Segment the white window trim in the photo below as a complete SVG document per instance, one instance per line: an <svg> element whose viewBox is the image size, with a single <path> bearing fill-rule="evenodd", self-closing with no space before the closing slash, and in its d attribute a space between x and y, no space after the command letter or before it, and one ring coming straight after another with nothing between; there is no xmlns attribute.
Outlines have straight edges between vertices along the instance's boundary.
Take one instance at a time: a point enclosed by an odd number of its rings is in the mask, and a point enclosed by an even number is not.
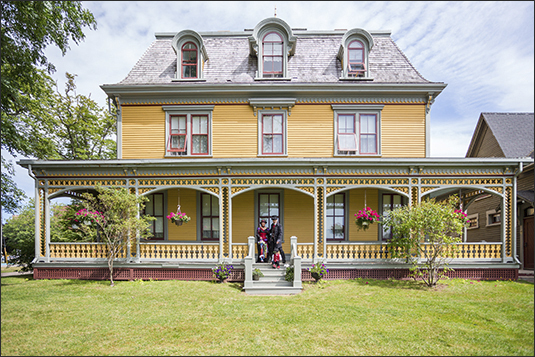
<svg viewBox="0 0 535 357"><path fill-rule="evenodd" d="M333 152L333 156L344 157L350 156L353 157L357 156L362 157L379 157L382 155L381 144L381 115L384 105L340 105L332 104L333 114L333 125L334 129L333 134L334 145ZM355 132L357 141L357 149L355 153L347 154L338 154L338 114L347 114L355 116L355 130L357 131L357 121L360 114L369 114L376 115L377 119L377 153L373 154L360 154L360 140L359 133L360 132Z"/></svg>
<svg viewBox="0 0 535 357"><path fill-rule="evenodd" d="M500 226L502 222L501 212L500 215L500 222L494 223L489 223L489 216L490 216L497 213L495 209L491 210L486 211L486 227Z"/></svg>
<svg viewBox="0 0 535 357"><path fill-rule="evenodd" d="M175 78L171 80L175 82L192 82L205 81L203 67L204 62L208 60L208 55L202 38L196 31L190 30L184 30L175 35L172 41L172 46L176 54L177 58ZM193 42L197 47L197 78L182 78L182 46L188 42Z"/></svg>
<svg viewBox="0 0 535 357"><path fill-rule="evenodd" d="M213 127L212 113L215 105L186 105L184 106L162 106L162 108L165 112L165 144L164 142L165 157L173 158L188 157L188 158L199 157L205 158L208 157L212 157L213 133ZM170 119L172 115L186 115L187 119L186 153L183 155L174 155L168 151ZM191 154L191 126L190 122L193 115L207 115L208 119L208 154Z"/></svg>
<svg viewBox="0 0 535 357"><path fill-rule="evenodd" d="M287 136L287 132L288 114L287 110L276 110L258 109L257 114L258 138L258 157L288 157L288 151L287 142L288 144ZM283 118L283 154L263 154L263 138L262 123L263 115L276 115L281 114Z"/></svg>
<svg viewBox="0 0 535 357"><path fill-rule="evenodd" d="M369 81L374 79L370 77L369 62L369 54L374 45L373 38L369 32L365 30L357 28L347 31L343 38L337 55L341 63L342 68L340 80L352 80ZM363 77L349 77L348 63L348 50L349 44L356 40L360 41L364 47L364 57L365 71Z"/></svg>

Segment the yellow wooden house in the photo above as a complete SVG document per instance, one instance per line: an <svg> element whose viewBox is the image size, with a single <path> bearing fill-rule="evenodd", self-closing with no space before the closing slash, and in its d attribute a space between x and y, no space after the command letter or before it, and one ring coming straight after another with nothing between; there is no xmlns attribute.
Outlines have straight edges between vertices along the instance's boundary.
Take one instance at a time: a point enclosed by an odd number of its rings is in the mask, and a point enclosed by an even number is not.
<svg viewBox="0 0 535 357"><path fill-rule="evenodd" d="M504 216L500 241L463 243L453 264L456 276L484 278L516 278L518 270L514 235L516 177L526 158L430 158L430 108L447 84L424 79L390 37L390 32L359 29L320 31L293 28L282 19L274 17L259 22L254 28L238 32L198 32L194 30L156 34L154 41L122 81L101 86L117 109L117 161L19 161L36 180L36 260L33 273L36 278L106 278L105 257L100 243L50 243L50 202L55 198L86 191L96 185L121 186L150 199L144 212L155 217L152 238L132 246L117 263L118 279L212 279L211 266L225 260L234 264L233 278L251 287L251 270L257 254L253 238L260 220L278 216L284 229L286 259L297 268L293 287L299 288L302 280L311 279L305 268L312 262L324 261L331 269L327 278L386 277L406 277L408 266L391 260L386 247L390 230L376 223L366 231L358 231L353 215L367 206L381 213L464 187L488 192L502 200ZM165 217L179 208L193 218L179 227Z"/></svg>

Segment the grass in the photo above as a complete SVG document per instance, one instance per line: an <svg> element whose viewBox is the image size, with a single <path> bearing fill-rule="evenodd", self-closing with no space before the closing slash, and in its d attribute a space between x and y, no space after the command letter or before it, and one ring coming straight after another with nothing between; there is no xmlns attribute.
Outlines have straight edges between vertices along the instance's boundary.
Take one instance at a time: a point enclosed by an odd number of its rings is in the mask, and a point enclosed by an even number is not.
<svg viewBox="0 0 535 357"><path fill-rule="evenodd" d="M413 281L383 281L366 279L326 281L319 284L305 283L302 293L292 296L248 296L241 291L242 284L186 281L118 281L113 288L105 281L44 280L21 277L2 278L1 303L1 355L322 355L534 355L534 284L521 281L472 281L460 279L449 280L434 290Z"/></svg>

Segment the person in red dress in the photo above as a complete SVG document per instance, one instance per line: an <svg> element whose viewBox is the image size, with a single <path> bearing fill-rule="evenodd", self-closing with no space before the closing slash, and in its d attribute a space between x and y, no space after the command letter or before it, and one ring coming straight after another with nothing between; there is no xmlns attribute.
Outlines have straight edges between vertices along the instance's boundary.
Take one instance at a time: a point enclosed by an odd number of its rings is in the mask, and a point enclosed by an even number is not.
<svg viewBox="0 0 535 357"><path fill-rule="evenodd" d="M264 220L261 220L260 225L257 229L257 234L256 234L258 254L257 262L267 262L268 258L268 239L270 234L270 230L266 223L268 223Z"/></svg>

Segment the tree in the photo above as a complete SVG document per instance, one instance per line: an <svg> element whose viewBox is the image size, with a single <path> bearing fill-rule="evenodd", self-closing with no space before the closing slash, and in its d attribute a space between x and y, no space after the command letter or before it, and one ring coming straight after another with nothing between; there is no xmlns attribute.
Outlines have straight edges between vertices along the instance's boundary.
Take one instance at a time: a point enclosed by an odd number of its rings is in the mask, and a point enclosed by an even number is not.
<svg viewBox="0 0 535 357"><path fill-rule="evenodd" d="M35 217L33 204L30 204L23 207L18 215L14 215L9 218L3 228L2 233L6 243L6 247L11 254L10 264L20 265L20 271L32 271L32 262L35 257Z"/></svg>
<svg viewBox="0 0 535 357"><path fill-rule="evenodd" d="M114 286L113 275L113 269L115 260L121 256L125 256L127 251L127 247L137 239L136 234L140 238L144 238L150 236L151 232L149 231L150 223L155 218L146 216L139 216L139 212L143 209L147 198L142 196L138 197L134 194L130 194L126 188L105 188L96 186L97 195L93 195L89 193L83 193L85 200L81 202L85 208L76 213L81 220L89 219L99 227L101 234L107 245L107 259L110 275L111 286ZM87 225L81 224L82 229L89 229Z"/></svg>
<svg viewBox="0 0 535 357"><path fill-rule="evenodd" d="M41 158L40 155L48 155L54 151L50 140L45 139L46 132L40 129L49 111L54 105L53 81L48 75L55 71L54 65L48 61L43 51L50 45L55 45L65 56L71 40L77 44L85 38L83 31L85 27L96 30L96 22L91 12L83 8L80 1L1 1L1 36L0 41L1 79L1 148L14 156L19 155ZM16 185L11 176L7 161L2 160L2 207L16 208L21 204L20 191L16 191ZM7 191L14 194L4 195Z"/></svg>
<svg viewBox="0 0 535 357"><path fill-rule="evenodd" d="M401 258L412 263L411 274L414 278L421 278L428 287L435 286L439 280L445 276L446 272L453 269L448 267L448 261L455 255L455 244L461 242L460 236L467 222L466 214L456 208L458 200L456 196L451 196L448 200L440 202L431 199L412 206L404 206L391 211L384 217L382 222L384 226L390 226L392 230L392 238L388 245L393 258Z"/></svg>
<svg viewBox="0 0 535 357"><path fill-rule="evenodd" d="M43 141L43 146L47 146L50 150L43 150L35 155L40 159L82 160L103 159L116 159L116 143L114 139L116 132L116 124L115 117L88 97L76 93L75 75L66 73L65 95L63 95L56 89L56 93L53 97L53 103L46 120L42 121Z"/></svg>

